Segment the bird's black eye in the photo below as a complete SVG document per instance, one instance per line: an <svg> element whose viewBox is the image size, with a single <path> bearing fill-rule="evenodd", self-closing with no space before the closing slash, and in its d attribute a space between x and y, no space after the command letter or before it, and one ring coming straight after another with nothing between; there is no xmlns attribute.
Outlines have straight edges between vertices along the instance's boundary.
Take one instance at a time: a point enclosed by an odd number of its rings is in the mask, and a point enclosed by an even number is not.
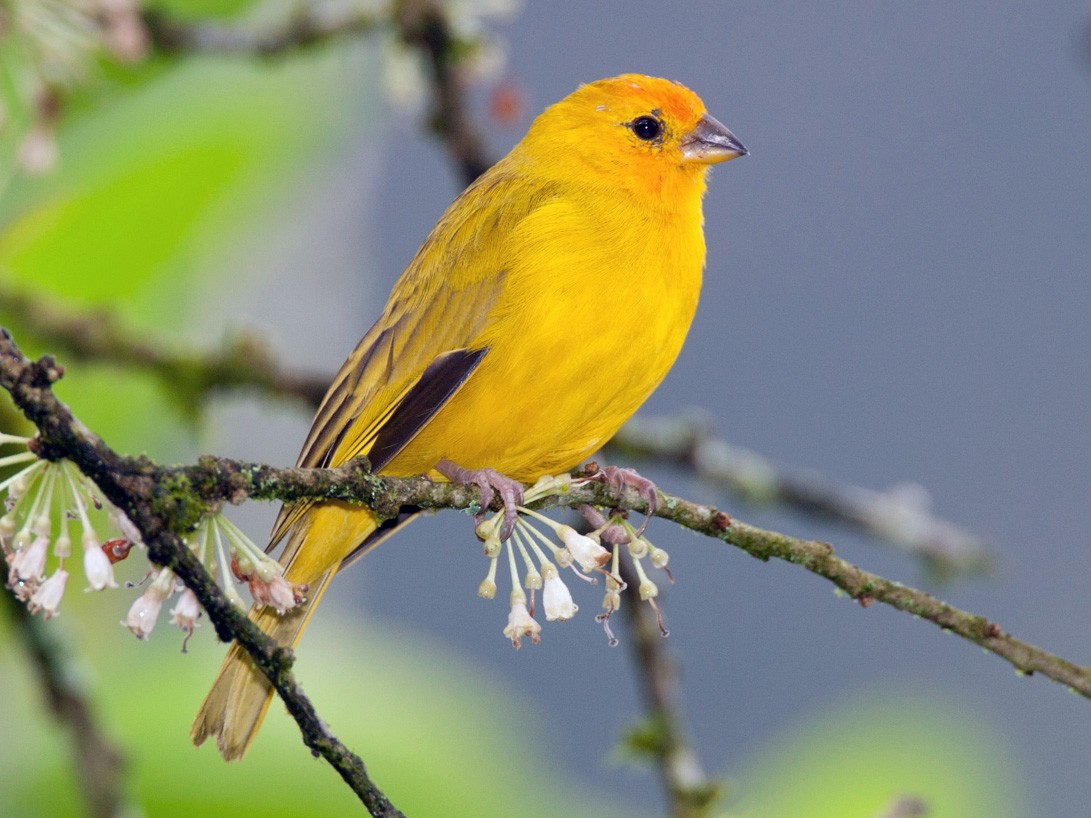
<svg viewBox="0 0 1091 818"><path fill-rule="evenodd" d="M646 115L639 117L632 121L630 126L635 135L641 140L650 141L654 140L661 135L663 128L662 123L654 117Z"/></svg>

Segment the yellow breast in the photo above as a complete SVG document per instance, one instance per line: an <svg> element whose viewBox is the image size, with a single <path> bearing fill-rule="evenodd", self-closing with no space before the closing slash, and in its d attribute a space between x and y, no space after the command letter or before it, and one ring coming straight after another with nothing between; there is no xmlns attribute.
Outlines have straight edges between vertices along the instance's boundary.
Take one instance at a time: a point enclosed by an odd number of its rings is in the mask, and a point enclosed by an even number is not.
<svg viewBox="0 0 1091 818"><path fill-rule="evenodd" d="M698 299L704 256L699 195L680 209L636 207L628 195L587 197L562 193L530 214L510 238L503 288L473 345L489 347L487 356L467 384L384 471L397 475L426 472L442 457L469 468L490 467L524 481L571 468L607 441L658 385L675 360L690 325Z"/></svg>

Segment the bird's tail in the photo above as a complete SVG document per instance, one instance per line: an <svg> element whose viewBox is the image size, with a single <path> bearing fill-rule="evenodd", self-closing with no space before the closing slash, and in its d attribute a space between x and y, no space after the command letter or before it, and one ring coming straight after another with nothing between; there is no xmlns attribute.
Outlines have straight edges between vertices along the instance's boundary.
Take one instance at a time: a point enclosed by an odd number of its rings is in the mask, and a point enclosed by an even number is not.
<svg viewBox="0 0 1091 818"><path fill-rule="evenodd" d="M310 508L291 529L281 560L285 565L285 578L294 583L306 583L309 588L305 602L281 616L270 607L251 608L249 618L280 644L293 648L297 645L317 606L344 558L376 528L375 517L366 509L330 503ZM228 761L242 758L255 738L272 700L273 688L264 675L254 667L244 650L236 642L231 647L210 690L200 708L190 732L194 744L201 745L208 737L214 737L221 755Z"/></svg>

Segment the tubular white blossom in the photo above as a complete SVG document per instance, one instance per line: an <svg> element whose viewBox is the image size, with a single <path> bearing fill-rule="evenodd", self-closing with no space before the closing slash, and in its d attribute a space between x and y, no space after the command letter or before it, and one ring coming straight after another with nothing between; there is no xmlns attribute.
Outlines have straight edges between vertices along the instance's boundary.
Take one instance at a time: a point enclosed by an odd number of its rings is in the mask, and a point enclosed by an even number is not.
<svg viewBox="0 0 1091 818"><path fill-rule="evenodd" d="M55 538L53 546L53 552L55 556L62 559L71 556L71 538L66 532Z"/></svg>
<svg viewBox="0 0 1091 818"><path fill-rule="evenodd" d="M485 599L494 599L497 589L495 580L498 560L498 556L495 556L490 559L489 569L486 578L479 584L478 591L478 596Z"/></svg>
<svg viewBox="0 0 1091 818"><path fill-rule="evenodd" d="M524 526L517 525L513 532L513 540L518 548L526 570L526 574L523 584L525 588L532 590L537 590L542 588L542 576L535 568L526 547L521 530Z"/></svg>
<svg viewBox="0 0 1091 818"><path fill-rule="evenodd" d="M493 530L486 538L483 543L483 548L485 556L491 559L495 558L500 554L501 544L497 531Z"/></svg>
<svg viewBox="0 0 1091 818"><path fill-rule="evenodd" d="M525 601L525 595L513 593L511 608L508 619L507 625L503 631L503 635L511 640L514 649L521 649L521 639L528 636L534 644L539 644L541 627L529 614Z"/></svg>
<svg viewBox="0 0 1091 818"><path fill-rule="evenodd" d="M192 590L186 589L179 597L177 602L170 612L172 624L191 634L197 625L197 620L200 615L200 606L196 596Z"/></svg>
<svg viewBox="0 0 1091 818"><path fill-rule="evenodd" d="M85 531L82 538L84 571L89 585L88 590L100 591L107 587L114 588L118 587L114 578L112 564L94 535L92 531Z"/></svg>
<svg viewBox="0 0 1091 818"><path fill-rule="evenodd" d="M549 564L544 575L543 604L548 621L564 621L572 618L578 610L578 606L574 602L569 590L561 579L553 566Z"/></svg>
<svg viewBox="0 0 1091 818"><path fill-rule="evenodd" d="M632 530L631 526L626 526L630 533L630 540L628 547L630 555L636 560L640 560L647 556L649 551L649 542L645 539L636 535Z"/></svg>
<svg viewBox="0 0 1091 818"><path fill-rule="evenodd" d="M174 579L172 572L168 569L162 569L149 587L132 605L125 620L121 624L126 627L136 636L145 641L154 628L163 603L173 591Z"/></svg>
<svg viewBox="0 0 1091 818"><path fill-rule="evenodd" d="M303 588L293 584L281 576L276 576L267 582L251 582L251 590L255 596L255 600L271 606L281 615L292 609L303 600ZM255 588L263 589L260 594L255 592Z"/></svg>
<svg viewBox="0 0 1091 818"><path fill-rule="evenodd" d="M480 598L487 599L494 599L497 589L495 582L487 578L482 580L478 587L477 594Z"/></svg>
<svg viewBox="0 0 1091 818"><path fill-rule="evenodd" d="M533 617L535 592L540 589L545 620L564 621L573 618L579 609L569 589L560 577L560 570L571 567L578 579L595 585L598 573L605 575L606 587L601 612L595 617L603 626L610 644L618 644L610 628L610 618L621 606L625 582L619 577L621 549L626 548L633 557L639 577L639 595L655 609L660 632L667 634L655 598L660 590L647 576L641 561L647 557L653 566L665 569L670 557L635 530L624 516L616 515L608 519L600 513L603 530L610 527L619 535L611 548L604 546L596 532L586 535L569 526L557 522L527 506L519 505L516 523L509 538L502 543L497 536L505 517L502 512L492 515L478 524L474 532L484 543L485 556L490 560L488 576L478 586L478 596L493 599L497 592L496 573L501 553L506 548L512 588L508 621L503 633L518 650L524 637L540 642L541 625ZM525 502L532 504L538 495L552 492L560 485L565 485L573 479L567 475L560 478L543 478L525 492ZM517 563L520 558L527 571L521 584Z"/></svg>
<svg viewBox="0 0 1091 818"><path fill-rule="evenodd" d="M638 593L642 601L647 601L653 599L658 596L658 588L656 584L648 578L640 560L634 560L634 565L637 572L640 583L638 587Z"/></svg>
<svg viewBox="0 0 1091 818"><path fill-rule="evenodd" d="M30 544L17 550L11 562L11 572L15 577L24 581L37 581L43 579L49 542L48 538L39 534L33 538Z"/></svg>
<svg viewBox="0 0 1091 818"><path fill-rule="evenodd" d="M28 606L33 614L41 610L45 618L49 619L56 615L64 593L69 574L64 568L58 568L31 596Z"/></svg>
<svg viewBox="0 0 1091 818"><path fill-rule="evenodd" d="M610 560L610 552L593 539L581 534L571 527L566 525L561 525L557 532L560 538L576 562L587 572L602 566Z"/></svg>

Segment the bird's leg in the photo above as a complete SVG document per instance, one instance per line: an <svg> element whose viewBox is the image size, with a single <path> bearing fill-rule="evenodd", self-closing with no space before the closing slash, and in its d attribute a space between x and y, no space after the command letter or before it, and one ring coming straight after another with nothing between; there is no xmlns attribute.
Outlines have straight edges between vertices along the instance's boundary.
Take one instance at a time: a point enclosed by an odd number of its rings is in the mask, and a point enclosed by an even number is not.
<svg viewBox="0 0 1091 818"><path fill-rule="evenodd" d="M611 466L607 466L601 472L602 478L610 487L619 492L628 487L635 489L647 503L647 508L644 521L637 533L642 536L650 519L655 513L659 506L658 489L652 481L640 475L633 469Z"/></svg>
<svg viewBox="0 0 1091 818"><path fill-rule="evenodd" d="M524 501L524 489L522 484L492 469L487 468L475 469L466 469L444 458L435 466L436 470L452 481L459 484L477 486L481 493L482 509L487 508L493 502L494 493L499 493L504 507L504 521L499 534L500 540L504 541L510 536L518 518L518 508Z"/></svg>

